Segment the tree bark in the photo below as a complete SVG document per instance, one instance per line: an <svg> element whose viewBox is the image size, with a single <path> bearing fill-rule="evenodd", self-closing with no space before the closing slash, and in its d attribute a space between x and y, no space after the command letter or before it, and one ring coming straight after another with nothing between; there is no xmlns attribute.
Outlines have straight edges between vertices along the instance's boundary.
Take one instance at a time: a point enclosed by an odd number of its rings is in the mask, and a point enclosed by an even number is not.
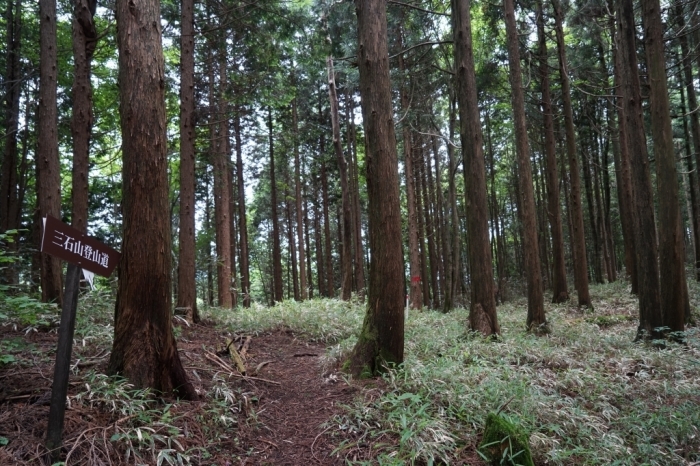
<svg viewBox="0 0 700 466"><path fill-rule="evenodd" d="M610 26L613 46L614 76L614 82L615 96L612 103L617 110L619 151L614 151L615 156L616 174L621 222L623 234L626 271L631 283L631 293L638 294L638 278L636 262L635 241L635 210L632 189L630 158L628 140L628 131L624 108L624 92L622 88L620 46L619 34L616 34L616 19L612 17ZM608 5L611 12L615 10L611 0L609 0Z"/></svg>
<svg viewBox="0 0 700 466"><path fill-rule="evenodd" d="M61 219L60 165L58 151L57 112L57 51L56 0L39 0L40 29L40 76L39 93L37 167L37 195L40 219L49 215ZM41 276L42 302L56 302L60 308L62 304L62 276L60 260L43 252L41 258Z"/></svg>
<svg viewBox="0 0 700 466"><path fill-rule="evenodd" d="M414 310L421 309L423 305L423 301L421 281L421 265L418 238L418 215L416 205L416 198L415 173L413 162L410 125L406 119L402 128L404 164L406 183L406 198L408 218L409 273L409 307ZM406 83L402 83L399 93L402 113L407 114L409 110L409 97ZM398 67L402 74L406 75L403 53L398 55ZM399 47L403 49L403 29L399 33Z"/></svg>
<svg viewBox="0 0 700 466"><path fill-rule="evenodd" d="M357 155L356 134L354 120L354 103L353 98L346 86L346 105L348 136L351 157L350 168L351 192L353 216L354 259L356 288L359 297L364 301L365 293L365 271L362 236L362 212L360 202Z"/></svg>
<svg viewBox="0 0 700 466"><path fill-rule="evenodd" d="M273 250L272 254L273 270L273 298L275 302L281 302L283 299L283 290L280 241L280 233L277 203L277 188L275 168L272 109L268 108L269 153L270 159L269 169L271 197L271 216L273 228L272 232L273 238Z"/></svg>
<svg viewBox="0 0 700 466"><path fill-rule="evenodd" d="M664 326L669 328L671 332L682 332L685 327L685 313L689 306L684 260L685 256L680 207L678 180L672 130L664 48L663 25L659 0L642 0L642 6L646 55L650 89L650 110L652 121L651 129L655 159L659 218L658 230L659 258L659 269L664 285L660 287L661 306Z"/></svg>
<svg viewBox="0 0 700 466"><path fill-rule="evenodd" d="M556 143L554 131L553 111L551 100L548 57L544 24L544 14L542 6L542 0L538 0L537 7L537 22L539 46L540 72L542 100L542 108L544 124L544 145L546 161L547 203L547 214L549 221L552 240L552 303L561 303L569 300L564 250L563 227L559 201L560 197L559 187L558 166L556 155Z"/></svg>
<svg viewBox="0 0 700 466"><path fill-rule="evenodd" d="M691 53L685 28L686 24L683 9L683 2L677 0L674 7L675 19L678 30L678 39L681 47L683 79L685 83L689 110L690 128L692 136L693 149L696 154L700 154L700 120L695 110L698 106L697 95L693 80ZM700 191L698 191L698 175L693 169L692 153L688 153L687 163L691 196L693 229L695 250L693 274L696 280L700 282Z"/></svg>
<svg viewBox="0 0 700 466"><path fill-rule="evenodd" d="M624 94L623 103L628 131L628 145L630 153L631 178L633 185L635 217L635 236L636 258L638 275L640 324L638 328L637 339L648 338L657 338L663 336L656 329L663 326L659 278L658 254L654 205L646 139L642 113L642 102L638 70L634 13L634 6L632 0L621 0L618 4L620 39L621 74Z"/></svg>
<svg viewBox="0 0 700 466"><path fill-rule="evenodd" d="M216 97L218 101L216 108L210 116L210 124L215 124L218 128L216 139L212 143L214 149L212 162L214 179L214 201L216 230L217 298L218 307L232 308L231 291L231 250L230 237L231 220L229 216L230 193L229 184L228 126L227 113L227 106L225 102L226 71L225 62L225 56L220 58L218 65L220 75L218 92Z"/></svg>
<svg viewBox="0 0 700 466"><path fill-rule="evenodd" d="M165 393L174 392L187 399L197 399L197 394L188 380L178 354L171 324L172 309L170 256L171 252L170 222L168 204L167 148L164 82L164 59L162 51L159 2L155 0L126 1L118 0L116 4L117 40L119 51L119 76L123 163L123 238L115 316L115 333L108 369L109 374L121 374L138 388L150 387Z"/></svg>
<svg viewBox="0 0 700 466"><path fill-rule="evenodd" d="M535 332L547 331L547 322L544 309L542 284L536 221L535 207L529 149L520 58L518 35L514 9L513 0L504 0L504 9L506 26L512 100L516 145L516 156L518 164L519 186L522 198L519 211L523 227L523 251L528 293L528 312L526 325L529 330Z"/></svg>
<svg viewBox="0 0 700 466"><path fill-rule="evenodd" d="M562 96L565 125L566 143L566 148L569 164L570 185L571 223L572 228L570 233L571 237L574 267L574 280L578 298L578 306L592 307L589 290L588 271L584 231L583 212L581 197L581 185L578 158L576 152L576 144L571 97L570 82L567 69L567 63L562 23L562 12L559 0L552 0L555 12L555 25L557 41L560 77L562 88Z"/></svg>
<svg viewBox="0 0 700 466"><path fill-rule="evenodd" d="M21 0L8 1L6 10L7 36L6 66L3 114L3 125L6 130L4 144L5 150L0 167L0 233L18 229L20 225L20 214L24 190L22 186L21 166L18 157L18 141L17 134L19 126L21 83L21 69L20 65L22 16L21 11ZM0 282L15 285L19 282L19 275L17 269L9 262L1 278ZM17 251L17 242L6 243L8 255Z"/></svg>
<svg viewBox="0 0 700 466"><path fill-rule="evenodd" d="M352 293L353 262L352 255L352 232L351 211L347 164L341 145L339 108L332 57L328 56L326 61L327 63L328 83L334 150L339 169L342 203L341 255L342 259L341 299L346 301L351 299Z"/></svg>
<svg viewBox="0 0 700 466"><path fill-rule="evenodd" d="M452 0L452 8L456 82L456 93L459 105L461 146L464 167L465 197L467 208L467 225L469 258L471 274L471 297L469 319L470 328L487 336L500 333L496 310L493 268L489 237L485 163L483 148L484 144L478 103L471 33L470 1Z"/></svg>
<svg viewBox="0 0 700 466"><path fill-rule="evenodd" d="M321 182L322 186L324 238L324 255L326 280L324 284L325 286L325 296L330 298L334 296L335 292L334 279L334 274L332 260L332 255L331 236L329 210L328 180L327 175L327 167L325 159L322 159L321 166Z"/></svg>
<svg viewBox="0 0 700 466"><path fill-rule="evenodd" d="M250 264L248 240L244 178L243 174L242 145L240 111L236 111L234 118L235 139L236 161L236 167L238 198L238 220L240 240L239 241L241 280L241 289L243 306L249 308L251 303L250 290Z"/></svg>
<svg viewBox="0 0 700 466"><path fill-rule="evenodd" d="M194 145L195 133L194 70L194 0L182 0L181 7L181 66L180 89L180 201L179 224L179 253L177 279L178 279L177 307L191 315L194 322L199 321L196 296L195 265L195 149Z"/></svg>
<svg viewBox="0 0 700 466"><path fill-rule="evenodd" d="M399 192L398 165L391 99L391 89L387 43L386 3L381 0L356 0L355 4L358 21L358 59L363 119L366 131L367 178L369 206L370 250L371 254L367 311L361 333L350 357L349 368L355 376L375 374L382 371L386 364L399 364L403 362L404 340L404 269L401 240L401 226Z"/></svg>
<svg viewBox="0 0 700 466"><path fill-rule="evenodd" d="M303 219L304 219L302 206L303 202L301 187L301 163L299 153L299 135L298 122L297 97L292 102L293 125L294 137L294 159L295 181L295 196L296 218L296 231L298 247L300 288L300 300L305 301L308 297L308 289L306 269L306 254L304 240Z"/></svg>

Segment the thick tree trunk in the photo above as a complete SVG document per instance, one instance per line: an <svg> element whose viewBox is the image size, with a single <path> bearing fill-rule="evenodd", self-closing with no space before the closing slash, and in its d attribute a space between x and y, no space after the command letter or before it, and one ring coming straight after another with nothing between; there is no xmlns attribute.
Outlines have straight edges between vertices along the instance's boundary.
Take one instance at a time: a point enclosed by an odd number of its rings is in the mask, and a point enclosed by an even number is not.
<svg viewBox="0 0 700 466"><path fill-rule="evenodd" d="M660 292L664 326L669 328L671 332L682 332L685 327L685 311L689 309L688 294L684 262L685 256L680 207L678 180L672 130L664 48L664 33L659 0L642 0L642 11L650 90L650 110L653 123L651 127L655 159L659 221L658 227L659 261L659 271L663 280Z"/></svg>
<svg viewBox="0 0 700 466"><path fill-rule="evenodd" d="M227 106L225 102L225 92L226 80L225 57L223 57L218 64L220 73L217 111L210 115L210 124L217 122L218 129L216 139L212 142L214 149L212 162L214 179L214 198L216 233L217 279L217 302L219 307L232 308L231 291L231 250L230 237L231 220L229 216L230 193L228 172L229 168Z"/></svg>
<svg viewBox="0 0 700 466"><path fill-rule="evenodd" d="M456 93L459 105L462 154L464 167L465 197L467 208L467 222L469 257L471 274L471 296L469 320L470 328L485 335L499 334L500 330L497 317L493 273L493 264L489 240L488 211L485 164L483 148L483 140L478 103L471 33L470 1L453 0L452 5L456 82Z"/></svg>
<svg viewBox="0 0 700 466"><path fill-rule="evenodd" d="M579 306L592 307L589 291L588 270L584 232L583 211L581 196L581 185L578 158L576 152L576 144L571 97L570 82L567 69L567 63L562 25L562 12L559 0L553 0L555 12L555 25L557 41L560 77L562 88L563 111L565 123L566 145L569 164L570 185L571 229L570 233L572 246L574 269L574 280L577 293Z"/></svg>
<svg viewBox="0 0 700 466"><path fill-rule="evenodd" d="M621 79L621 62L619 40L619 34L615 34L616 28L615 18L611 18L610 25L613 46L614 80L615 97L611 103L617 110L619 152L614 150L620 214L624 244L626 271L631 283L631 293L638 294L638 277L636 263L635 240L635 210L633 198L627 124L624 109L624 92ZM611 0L608 3L611 12L615 10Z"/></svg>
<svg viewBox="0 0 700 466"><path fill-rule="evenodd" d="M168 202L167 150L164 84L164 62L161 41L159 1L153 0L142 0L138 2L118 0L116 6L119 55L119 76L121 127L123 138L123 238L115 316L115 334L108 369L109 374L121 374L138 388L149 387L165 393L174 392L185 398L196 399L197 394L188 380L178 354L171 324L171 244Z"/></svg>
<svg viewBox="0 0 700 466"><path fill-rule="evenodd" d="M538 0L537 7L537 22L539 46L540 72L542 100L542 108L544 124L544 149L546 160L547 203L547 214L549 221L552 240L552 303L561 303L569 300L564 249L563 229L560 205L559 178L559 173L556 155L556 143L554 131L553 110L551 100L548 58L542 4L542 0Z"/></svg>
<svg viewBox="0 0 700 466"><path fill-rule="evenodd" d="M300 298L302 301L308 299L308 289L306 269L306 253L304 243L303 219L304 219L302 206L303 202L301 187L301 163L299 155L299 136L297 106L297 99L295 98L292 102L293 127L294 135L294 159L295 181L295 196L296 218L296 231L298 247L299 263L300 293Z"/></svg>
<svg viewBox="0 0 700 466"><path fill-rule="evenodd" d="M196 296L195 265L195 252L196 248L195 231L195 149L194 145L195 131L194 72L194 0L182 0L181 9L181 66L180 89L180 201L179 224L179 246L177 300L176 307L184 311L187 315L191 315L194 322L199 321Z"/></svg>
<svg viewBox="0 0 700 466"><path fill-rule="evenodd" d="M507 36L507 44L509 60L510 77L516 145L516 157L518 162L519 186L522 197L521 202L520 216L523 227L523 243L524 267L526 274L528 294L528 312L526 325L529 330L536 332L547 331L547 322L544 309L541 272L537 234L535 207L525 109L517 26L515 19L513 0L504 0L504 8Z"/></svg>
<svg viewBox="0 0 700 466"><path fill-rule="evenodd" d="M367 151L367 174L371 260L367 311L361 333L350 357L349 368L354 375L370 375L382 371L386 364L399 364L403 361L404 339L404 269L401 240L401 227L397 152L392 111L387 40L386 3L380 0L355 0L358 23L358 58L363 119L366 131Z"/></svg>
<svg viewBox="0 0 700 466"><path fill-rule="evenodd" d="M282 271L281 258L280 235L277 200L277 188L275 168L272 108L268 108L269 153L270 159L269 169L271 198L271 210L273 245L272 253L273 273L273 300L280 303L283 299L283 292Z"/></svg>
<svg viewBox="0 0 700 466"><path fill-rule="evenodd" d="M37 184L37 195L40 217L44 218L48 215L61 219L60 167L58 150L57 113L57 77L56 0L39 0L40 29L40 72L38 126L38 142L36 162L38 175ZM57 302L60 308L62 301L62 281L60 260L42 252L41 257L41 276L42 302Z"/></svg>
<svg viewBox="0 0 700 466"><path fill-rule="evenodd" d="M634 14L634 6L632 0L621 0L618 4L620 43L621 70L623 89L623 105L628 131L627 139L630 155L632 190L634 194L636 264L637 262L640 311L640 322L636 339L647 338L657 338L662 336L656 329L663 326L663 318L661 308L655 213L647 146L643 120L641 92L637 60L636 37Z"/></svg>
<svg viewBox="0 0 700 466"><path fill-rule="evenodd" d="M341 186L342 205L341 252L342 262L341 285L341 299L348 301L352 295L353 262L352 257L352 230L350 196L349 192L347 163L342 148L341 142L339 108L332 57L328 56L327 63L328 83L334 151L338 163Z"/></svg>
<svg viewBox="0 0 700 466"><path fill-rule="evenodd" d="M96 43L96 32L92 13L89 8L87 0L77 0L74 4L74 15L72 29L74 60L74 77L72 89L73 105L71 119L71 131L73 142L72 189L72 208L71 221L73 226L83 232L87 231L88 202L89 182L88 178L90 141L93 121L92 90L90 81L91 71L91 62Z"/></svg>

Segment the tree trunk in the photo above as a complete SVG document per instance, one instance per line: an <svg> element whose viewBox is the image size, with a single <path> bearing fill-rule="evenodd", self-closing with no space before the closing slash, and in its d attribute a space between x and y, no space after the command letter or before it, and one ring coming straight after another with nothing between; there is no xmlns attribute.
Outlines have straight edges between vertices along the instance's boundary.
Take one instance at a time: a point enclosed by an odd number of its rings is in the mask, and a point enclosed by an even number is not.
<svg viewBox="0 0 700 466"><path fill-rule="evenodd" d="M248 240L244 178L243 174L242 145L240 111L236 111L234 117L235 140L236 160L236 167L238 198L238 221L240 238L239 242L241 278L241 289L243 306L249 308L251 303L250 290L250 264Z"/></svg>
<svg viewBox="0 0 700 466"><path fill-rule="evenodd" d="M410 125L405 119L402 129L405 177L406 181L406 198L408 218L409 273L409 308L415 310L423 308L423 301L421 279L421 264L419 250L418 217L416 201L415 171L413 162ZM403 82L400 88L400 100L402 113L406 114L409 110L409 97L407 89L408 83ZM398 54L398 67L402 74L406 76L406 71L403 54ZM399 33L399 47L403 49L403 29Z"/></svg>
<svg viewBox="0 0 700 466"><path fill-rule="evenodd" d="M692 136L693 149L696 154L700 154L700 120L695 110L698 106L697 96L693 80L691 53L685 28L685 21L683 7L683 2L676 0L675 5L675 19L678 30L678 38L681 48L683 76L687 92L690 123L690 128ZM687 155L687 166L689 174L689 179L692 209L692 219L695 250L693 275L700 282L700 191L698 191L698 175L693 169L694 165L690 151Z"/></svg>
<svg viewBox="0 0 700 466"><path fill-rule="evenodd" d="M635 210L633 198L627 124L624 109L624 93L621 88L622 84L621 77L621 63L619 39L619 34L615 34L616 28L615 18L611 18L610 25L613 47L614 75L614 82L615 96L612 103L617 110L619 151L614 152L615 157L616 173L620 214L623 234L626 271L631 283L631 293L638 294L638 277L636 263L635 240ZM611 12L615 9L610 0L608 4Z"/></svg>
<svg viewBox="0 0 700 466"><path fill-rule="evenodd" d="M465 188L465 200L467 207L467 224L469 256L472 284L469 320L470 328L485 335L500 334L500 329L497 318L493 272L493 266L489 238L488 213L485 164L483 148L483 138L478 103L471 33L470 1L452 0L452 8L456 82L456 93L459 105L460 119L460 130Z"/></svg>
<svg viewBox="0 0 700 466"><path fill-rule="evenodd" d="M519 186L522 197L519 211L523 227L523 251L528 293L528 312L526 325L529 330L536 332L547 331L547 322L544 309L541 272L537 234L535 207L525 109L517 26L515 20L513 0L504 0L504 9L506 24L511 88L516 145L516 157L518 162Z"/></svg>
<svg viewBox="0 0 700 466"><path fill-rule="evenodd" d="M87 0L77 0L74 4L74 15L72 29L74 60L74 77L72 91L73 105L71 119L71 132L73 140L72 193L72 208L71 221L73 226L84 234L87 229L89 180L88 182L90 140L93 121L92 90L90 81L91 71L91 62L96 43L96 32L92 13L89 8Z"/></svg>
<svg viewBox="0 0 700 466"><path fill-rule="evenodd" d="M159 1L145 0L137 4L124 0L118 0L116 5L119 57L119 77L123 164L123 238L115 316L115 332L108 373L124 375L136 388L149 387L165 393L175 392L186 399L199 398L189 382L178 354L171 324L171 245L168 203L167 151L164 81L164 62L161 40Z"/></svg>
<svg viewBox="0 0 700 466"><path fill-rule="evenodd" d="M689 309L688 294L684 263L685 255L681 219L678 180L671 121L664 48L663 26L659 0L642 0L645 46L647 57L647 67L649 75L650 95L651 128L655 158L658 206L659 210L658 238L659 250L659 269L664 285L660 287L661 306L664 326L669 328L671 332L682 332L685 327L685 311Z"/></svg>
<svg viewBox="0 0 700 466"><path fill-rule="evenodd" d="M576 144L571 97L570 82L567 69L567 63L562 23L562 12L559 0L552 0L555 11L555 27L556 31L560 76L562 88L563 114L565 122L566 148L569 164L570 185L571 223L572 228L570 233L572 246L574 269L574 280L578 298L578 306L592 307L589 291L588 272L584 231L583 212L581 197L581 185L578 160L576 152Z"/></svg>
<svg viewBox="0 0 700 466"><path fill-rule="evenodd" d="M37 195L40 217L44 218L48 215L61 219L60 166L58 150L57 115L57 77L56 0L39 0L40 29L40 76L39 95L37 165L38 176L37 181ZM62 280L60 259L42 252L41 257L41 276L42 302L56 302L61 308L62 298Z"/></svg>
<svg viewBox="0 0 700 466"><path fill-rule="evenodd" d="M358 23L358 58L363 119L366 131L367 174L371 260L367 311L361 333L350 357L349 370L356 376L374 374L383 370L386 364L399 364L403 362L404 339L404 268L402 251L398 167L396 140L392 115L391 90L387 41L386 3L380 0L355 0Z"/></svg>
<svg viewBox="0 0 700 466"><path fill-rule="evenodd" d="M4 145L5 150L0 167L0 233L19 228L21 207L24 190L22 186L22 177L18 171L22 171L18 158L18 142L17 135L19 124L21 84L20 72L21 36L22 17L21 12L21 0L7 1L7 39L5 88L3 112L3 125L6 130ZM19 283L19 275L16 268L11 263L7 263L5 271L0 279L0 283L15 285ZM17 242L6 243L7 254L14 254L17 250Z"/></svg>
<svg viewBox="0 0 700 466"><path fill-rule="evenodd" d="M300 297L302 301L307 299L309 285L307 284L306 263L306 253L304 245L303 214L302 205L303 201L301 189L301 163L299 155L299 137L297 107L297 99L295 98L292 102L293 125L294 137L294 159L295 181L295 197L297 238L299 261Z"/></svg>
<svg viewBox="0 0 700 466"><path fill-rule="evenodd" d="M348 134L348 139L350 146L351 159L350 168L351 192L353 215L353 228L355 273L356 289L359 297L364 301L365 291L365 271L362 236L362 213L360 203L356 140L356 134L354 120L354 100L346 86L346 106Z"/></svg>
<svg viewBox="0 0 700 466"><path fill-rule="evenodd" d="M547 202L547 214L550 226L552 241L552 303L562 303L569 299L566 271L562 220L559 199L560 199L558 169L556 154L556 143L554 131L553 111L551 97L547 48L542 5L542 1L538 0L537 7L537 22L539 46L542 102L542 108L544 124L544 148L546 160Z"/></svg>
<svg viewBox="0 0 700 466"><path fill-rule="evenodd" d="M178 280L177 307L185 311L187 315L191 315L194 322L199 321L196 296L195 261L196 240L195 235L195 149L194 145L195 133L194 70L194 0L182 0L181 9L181 66L180 89L180 201L179 224L179 254L177 278Z"/></svg>
<svg viewBox="0 0 700 466"><path fill-rule="evenodd" d="M328 84L331 114L334 152L338 163L341 186L342 205L341 252L342 261L341 294L341 299L346 301L350 299L352 294L352 279L353 275L352 252L352 230L350 196L348 183L347 164L342 148L341 143L339 109L338 99L335 82L335 75L332 58L330 55L327 59Z"/></svg>
<svg viewBox="0 0 700 466"><path fill-rule="evenodd" d="M231 255L230 232L231 220L229 216L230 193L229 184L228 126L227 113L227 106L225 102L226 71L225 64L225 56L218 62L220 75L217 99L219 104L210 116L210 124L215 124L218 128L216 139L211 143L214 147L212 165L213 164L216 237L217 275L217 302L219 307L232 308L231 291Z"/></svg>
<svg viewBox="0 0 700 466"><path fill-rule="evenodd" d="M272 230L273 240L272 260L273 264L273 300L280 303L283 299L283 291L282 272L279 222L277 206L277 188L275 167L272 109L268 108L269 153L270 159L269 169L271 198L271 216L273 228Z"/></svg>
<svg viewBox="0 0 700 466"><path fill-rule="evenodd" d="M663 326L661 307L655 214L647 147L642 112L642 102L636 52L636 36L634 16L634 6L632 0L621 0L618 4L619 16L621 71L624 96L623 101L628 131L628 143L634 196L636 247L640 311L640 322L636 339L649 338L658 338L662 336L656 329Z"/></svg>
<svg viewBox="0 0 700 466"><path fill-rule="evenodd" d="M332 255L331 236L329 210L328 182L327 175L327 168L325 159L322 159L321 166L322 199L323 205L324 235L325 244L324 245L324 255L326 279L325 286L325 296L330 298L334 296L335 287L334 284L334 272L332 262Z"/></svg>

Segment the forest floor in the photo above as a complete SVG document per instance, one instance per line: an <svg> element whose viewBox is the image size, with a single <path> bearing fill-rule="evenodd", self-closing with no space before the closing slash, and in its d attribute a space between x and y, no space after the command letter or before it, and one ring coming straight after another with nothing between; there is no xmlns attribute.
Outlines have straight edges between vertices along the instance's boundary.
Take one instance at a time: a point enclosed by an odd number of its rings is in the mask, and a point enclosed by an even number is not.
<svg viewBox="0 0 700 466"><path fill-rule="evenodd" d="M495 412L517 424L527 434L535 465L581 466L591 464L700 466L700 327L688 326L684 344L634 340L638 325L638 303L625 282L592 286L593 309L580 309L573 303L545 304L551 333L540 337L524 331L527 301L517 297L497 307L502 336L493 341L468 330L468 309L458 308L447 314L432 311L410 312L405 324L405 363L389 370L380 378L357 381L340 372L338 365L353 349L366 309L360 300L319 299L234 310L203 306L204 323L188 326L175 317L173 326L182 363L201 398L195 402L180 401L130 386L127 380L105 375L113 333L114 295L109 289L84 292L79 301L61 459L64 465L119 466L128 464L218 466L255 465L483 465L478 448L488 415ZM0 465L42 465L57 338L58 309L26 296L0 295ZM689 282L693 322L700 322L700 284ZM231 347L245 357L245 376L231 358ZM503 453L515 457L520 453L506 448Z"/></svg>
<svg viewBox="0 0 700 466"><path fill-rule="evenodd" d="M332 367L325 367L321 362L327 346L297 338L292 331L282 329L249 336L245 362L248 376L242 376L223 350L229 338L234 337L234 345L240 348L246 339L245 335L234 336L210 323L183 327L178 340L178 349L191 381L199 393L216 393L228 408L221 411L207 406L206 402L176 402L172 400L157 400L160 407L148 405L139 414L139 399L130 407L109 406L117 397L118 387L98 389L100 378L85 382L86 371L104 374L109 356L105 349L80 341L74 350L64 430L62 459L66 464L115 465L124 463L167 464L188 463L226 465L327 465L344 464L346 458L356 461L371 460L373 443L361 441L340 456L334 453L342 439L330 435L329 422L358 396L370 401L382 394L382 380L350 381ZM40 464L48 415L57 335L55 331L24 331L0 325L0 341L13 342L14 348L24 348L13 356L27 364L0 368L0 438L5 438L6 446L0 448L0 464ZM168 421L144 422L160 409L161 413L169 412ZM135 431L133 420L139 421L141 432ZM169 432L182 431L180 436L169 436ZM220 437L212 443L211 434Z"/></svg>

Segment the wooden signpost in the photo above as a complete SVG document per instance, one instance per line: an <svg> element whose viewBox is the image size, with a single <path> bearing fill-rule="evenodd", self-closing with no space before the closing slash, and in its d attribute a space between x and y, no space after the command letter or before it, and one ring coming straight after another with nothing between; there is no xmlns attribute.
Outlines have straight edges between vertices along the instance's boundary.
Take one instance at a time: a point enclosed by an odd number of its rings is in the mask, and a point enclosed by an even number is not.
<svg viewBox="0 0 700 466"><path fill-rule="evenodd" d="M59 332L46 441L46 446L53 461L57 461L60 455L61 440L64 421L66 400L78 297L81 269L104 276L109 276L119 262L120 253L115 250L48 215L44 220L44 227L40 251L50 254L68 262L64 295Z"/></svg>

